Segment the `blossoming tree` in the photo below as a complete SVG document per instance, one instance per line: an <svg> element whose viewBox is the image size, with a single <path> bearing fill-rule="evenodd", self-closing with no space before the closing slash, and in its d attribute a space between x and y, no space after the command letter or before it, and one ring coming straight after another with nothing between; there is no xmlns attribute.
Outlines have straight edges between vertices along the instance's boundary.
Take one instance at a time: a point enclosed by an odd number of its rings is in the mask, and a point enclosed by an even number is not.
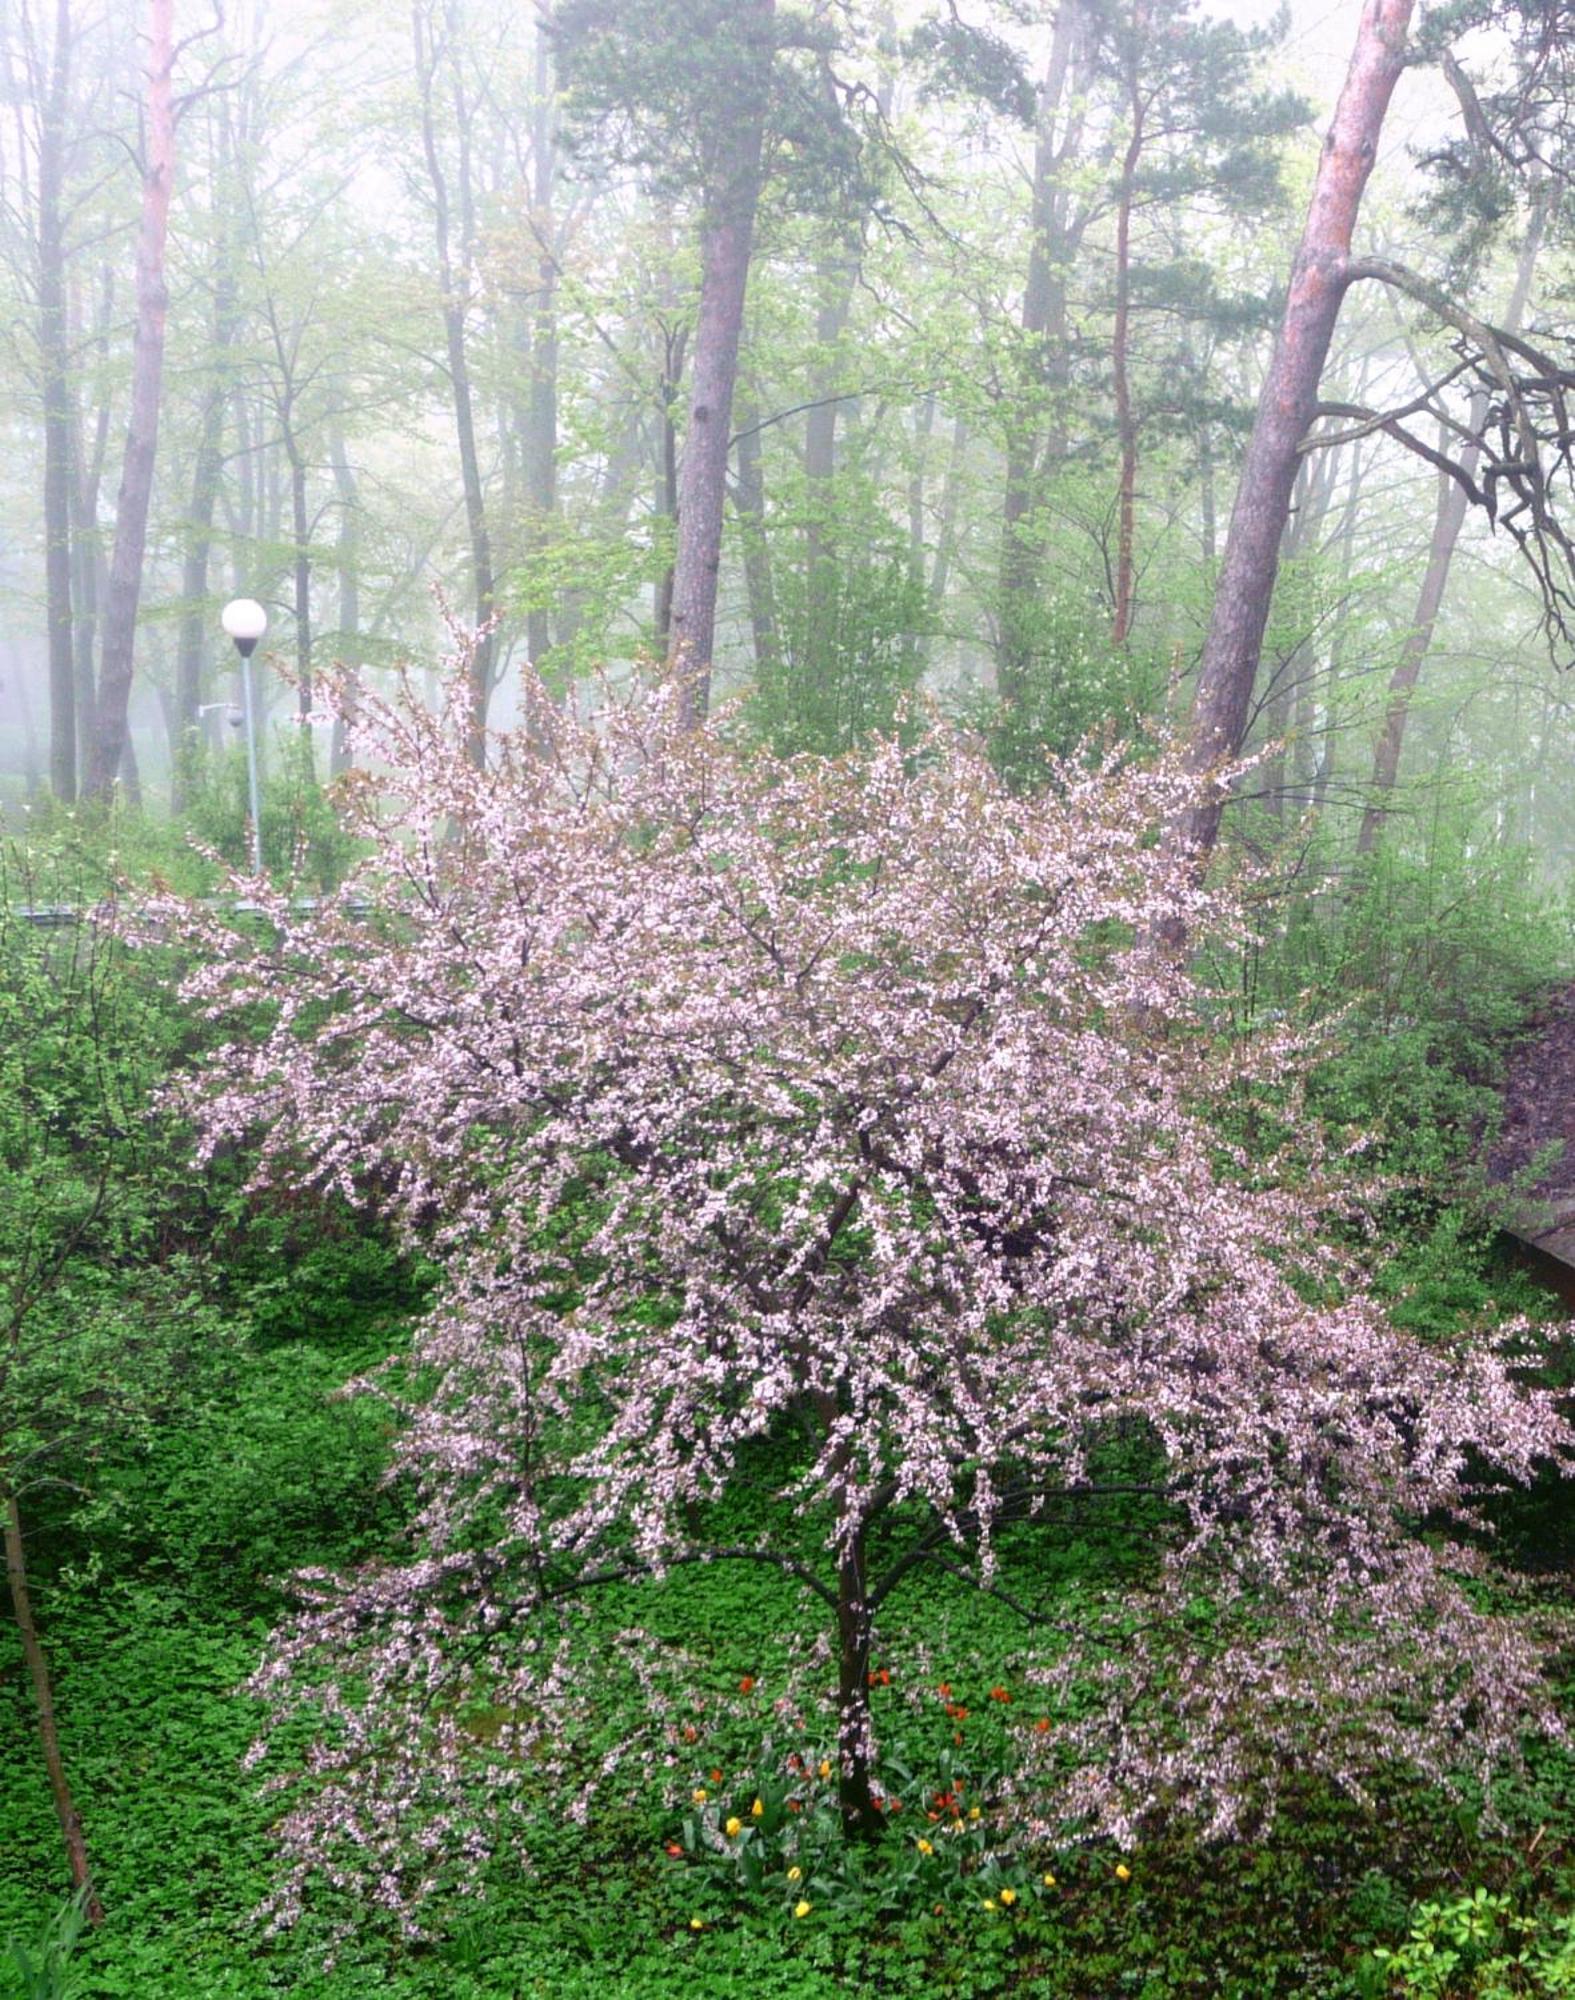
<svg viewBox="0 0 1575 2000"><path fill-rule="evenodd" d="M1139 1638L1089 1654L1059 1641L1054 1672L1081 1675L1085 1719L1020 1796L1028 1826L1075 1806L1114 1826L1158 1802L1203 1808L1217 1827L1265 1804L1276 1752L1291 1745L1347 1782L1395 1756L1442 1774L1510 1752L1527 1721L1555 1727L1529 1630L1479 1610L1459 1582L1473 1556L1415 1524L1463 1517L1468 1467L1522 1480L1570 1441L1556 1410L1491 1351L1428 1347L1391 1329L1316 1230L1350 1196L1303 1129L1294 1178L1232 1147L1204 1108L1234 1090L1289 1089L1294 1050L1204 1033L1188 971L1140 942L1178 921L1194 936L1232 923L1153 836L1188 799L1175 769L1064 768L1034 797L1006 789L974 746L944 734L832 762L742 752L714 727L687 734L670 688L470 764L441 716L365 707L357 721L378 770L353 795L369 859L341 894L308 914L254 882L266 922L239 935L203 912L169 907L203 949L194 995L240 1025L195 1090L210 1143L260 1132L262 1175L310 1177L395 1213L446 1274L404 1374L395 1468L418 1497L405 1559L301 1580L302 1610L278 1635L256 1683L280 1723L310 1717L316 1747L286 1783L287 1915L310 1872L365 1882L402 1912L560 1771L599 1664L574 1613L595 1592L699 1561L767 1565L820 1614L835 1691L839 1804L850 1834L872 1825L871 1644L891 1595L929 1564L997 1590L1000 1530L1102 1488L1100 1440L1138 1433L1173 1523ZM772 1536L722 1539L710 1524L767 1442L782 1474ZM651 1666L648 1753L670 1759L681 1734ZM1088 1686L1103 1686L1120 1727L1086 1719Z"/></svg>

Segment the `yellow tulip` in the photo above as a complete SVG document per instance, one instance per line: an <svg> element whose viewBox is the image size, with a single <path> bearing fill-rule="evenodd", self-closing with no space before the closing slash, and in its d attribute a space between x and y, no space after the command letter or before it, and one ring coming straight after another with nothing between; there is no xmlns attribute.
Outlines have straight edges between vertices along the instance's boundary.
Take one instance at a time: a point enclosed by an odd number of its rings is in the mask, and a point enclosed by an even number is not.
<svg viewBox="0 0 1575 2000"><path fill-rule="evenodd" d="M1124 1863L1119 1863L1115 1870L1116 1879L1124 1883L1131 1879L1131 1869Z"/></svg>
<svg viewBox="0 0 1575 2000"><path fill-rule="evenodd" d="M989 1911L994 1911L997 1907L996 1902L992 1899L986 1898L983 1902L983 1908Z"/></svg>
<svg viewBox="0 0 1575 2000"><path fill-rule="evenodd" d="M1010 1909L1017 1899L1017 1893L1013 1888L1007 1887L1002 1889L999 1899L1002 1905Z"/></svg>
<svg viewBox="0 0 1575 2000"><path fill-rule="evenodd" d="M763 1816L765 1809L762 1798L756 1797L751 1807L751 1815L756 1818Z"/></svg>
<svg viewBox="0 0 1575 2000"><path fill-rule="evenodd" d="M1043 1885L1048 1889L1052 1889L1057 1886L1056 1879L1052 1873L1046 1872L1043 1877Z"/></svg>
<svg viewBox="0 0 1575 2000"><path fill-rule="evenodd" d="M704 1921L698 1917L692 1917L690 1921L690 1928L694 1931L702 1931L705 1927Z"/></svg>
<svg viewBox="0 0 1575 2000"><path fill-rule="evenodd" d="M921 1855L928 1856L932 1855L934 1851L932 1843L922 1838L917 1841L917 1850Z"/></svg>
<svg viewBox="0 0 1575 2000"><path fill-rule="evenodd" d="M799 1900L794 1909L794 1917L801 1919L810 1914L813 1906L806 1900Z"/></svg>
<svg viewBox="0 0 1575 2000"><path fill-rule="evenodd" d="M790 1882L796 1882L800 1880L802 1876L802 1868L796 1865L787 1870L787 1880Z"/></svg>
<svg viewBox="0 0 1575 2000"><path fill-rule="evenodd" d="M737 1838L742 1830L742 1822L737 1816L731 1816L725 1823L724 1830L728 1838Z"/></svg>
<svg viewBox="0 0 1575 2000"><path fill-rule="evenodd" d="M978 1821L981 1817L981 1810L977 1805L970 1809L968 1817L972 1821Z"/></svg>
<svg viewBox="0 0 1575 2000"><path fill-rule="evenodd" d="M822 1760L818 1768L819 1777L824 1781L829 1780L832 1774L832 1767L830 1759Z"/></svg>
<svg viewBox="0 0 1575 2000"><path fill-rule="evenodd" d="M707 1792L701 1788L696 1788L692 1793L692 1801L697 1807L706 1804L708 1796Z"/></svg>

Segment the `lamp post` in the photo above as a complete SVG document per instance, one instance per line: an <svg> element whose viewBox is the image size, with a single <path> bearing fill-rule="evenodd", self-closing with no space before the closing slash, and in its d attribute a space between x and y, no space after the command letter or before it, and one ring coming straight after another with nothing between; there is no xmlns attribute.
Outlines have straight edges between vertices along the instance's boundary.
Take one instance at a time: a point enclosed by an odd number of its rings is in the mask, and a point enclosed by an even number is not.
<svg viewBox="0 0 1575 2000"><path fill-rule="evenodd" d="M267 613L261 604L249 598L238 598L226 604L221 613L221 626L234 643L241 660L244 722L247 746L252 863L254 875L262 872L259 787L256 738L256 718L252 670L252 656L268 625Z"/></svg>

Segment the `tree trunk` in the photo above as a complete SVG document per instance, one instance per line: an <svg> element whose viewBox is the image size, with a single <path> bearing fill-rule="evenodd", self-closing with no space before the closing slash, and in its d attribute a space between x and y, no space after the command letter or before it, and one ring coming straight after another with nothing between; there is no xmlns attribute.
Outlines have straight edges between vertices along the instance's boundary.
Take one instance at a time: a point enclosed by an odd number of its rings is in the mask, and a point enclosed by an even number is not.
<svg viewBox="0 0 1575 2000"><path fill-rule="evenodd" d="M835 507L839 402L835 401L839 376L835 354L850 317L853 293L861 265L857 244L849 241L821 259L815 275L819 299L816 321L816 362L810 374L810 403L806 416L803 467L805 479L804 596L805 667L811 675L827 676L835 673L838 631L837 582L828 529Z"/></svg>
<svg viewBox="0 0 1575 2000"><path fill-rule="evenodd" d="M78 726L73 638L72 575L72 417L66 301L63 201L72 32L68 0L57 0L50 78L39 121L38 158L38 335L42 373L46 611L50 705L50 778L55 797L68 803L77 797Z"/></svg>
<svg viewBox="0 0 1575 2000"><path fill-rule="evenodd" d="M10 1599L34 1696L40 1743L74 1887L85 1894L84 1910L89 1921L96 1925L103 1920L103 1908L93 1884L81 1820L72 1796L59 1745L52 1682L46 1657L34 1620L27 1578L21 1516L16 1494L7 1491L5 1502L4 1544Z"/></svg>
<svg viewBox="0 0 1575 2000"><path fill-rule="evenodd" d="M1264 736L1271 747L1262 765L1258 789L1270 814L1283 819L1287 802L1288 749L1293 730L1307 639L1305 634L1294 639L1289 649L1275 664L1260 699ZM1330 508L1337 469L1337 453L1330 451L1311 457L1304 454L1293 492L1292 512L1279 555L1282 567L1314 556Z"/></svg>
<svg viewBox="0 0 1575 2000"><path fill-rule="evenodd" d="M223 363L236 331L235 287L233 274L222 270L215 291L213 334L215 373L204 400L187 515L182 571L182 613L178 642L175 694L175 738L172 774L172 811L181 812L187 804L201 751L200 712L209 646L209 566L214 518L223 465L224 418L229 399Z"/></svg>
<svg viewBox="0 0 1575 2000"><path fill-rule="evenodd" d="M737 447L736 510L740 523L743 559L757 675L769 677L779 665L779 645L772 560L765 525L765 497L760 433L756 424L757 412L752 405L740 409L741 425Z"/></svg>
<svg viewBox="0 0 1575 2000"><path fill-rule="evenodd" d="M1407 36L1414 0L1365 0L1353 53L1332 126L1325 140L1278 336L1262 390L1234 505L1200 669L1186 762L1198 774L1211 772L1241 750L1302 444L1316 408L1319 383L1346 287L1352 234L1393 90L1405 64ZM1216 842L1223 803L1218 787L1173 826L1168 837L1204 865Z"/></svg>
<svg viewBox="0 0 1575 2000"><path fill-rule="evenodd" d="M659 386L659 424L656 505L657 517L668 522L673 546L676 551L679 492L679 449L675 413L679 396L687 342L687 328L664 328L662 376ZM655 589L654 620L657 639L665 654L670 642L675 569L673 560L668 561Z"/></svg>
<svg viewBox="0 0 1575 2000"><path fill-rule="evenodd" d="M1374 753L1370 795L1358 833L1357 854L1365 857L1375 849L1396 784L1411 700L1432 641L1469 500L1461 483L1440 473L1427 565L1412 622L1389 683L1387 711ZM1532 208L1502 326L1509 333L1518 332L1528 302L1546 219L1546 194L1540 189ZM1473 437L1481 438L1488 420L1488 398L1480 389L1473 397L1467 422ZM1472 443L1460 456L1466 475L1473 476L1482 454L1480 444Z"/></svg>
<svg viewBox="0 0 1575 2000"><path fill-rule="evenodd" d="M1137 436L1130 381L1131 227L1136 175L1143 151L1145 105L1140 84L1137 47L1144 25L1141 5L1134 15L1129 83L1129 109L1132 123L1123 159L1116 219L1114 329L1112 343L1112 368L1119 455L1117 557L1111 638L1114 646L1125 647L1129 636L1133 609Z"/></svg>
<svg viewBox="0 0 1575 2000"><path fill-rule="evenodd" d="M960 493L969 437L966 417L960 413L955 419L942 493L934 556L929 581L929 596L937 622L942 616L949 587L951 569L957 553ZM928 665L933 651L933 643L926 640L925 659Z"/></svg>
<svg viewBox="0 0 1575 2000"><path fill-rule="evenodd" d="M349 766L347 732L354 715L360 681L359 638L360 619L359 564L360 501L355 478L346 453L343 435L336 430L330 440L331 461L340 507L340 524L335 553L338 590L339 646L347 677L341 705L343 712L335 714L330 748L330 775L339 777Z"/></svg>
<svg viewBox="0 0 1575 2000"><path fill-rule="evenodd" d="M1058 144L1057 123L1081 26L1081 0L1061 0L1047 67L1038 95L1030 254L1021 312L1029 386L1036 392L1065 390L1069 367L1064 268L1068 248L1058 174L1072 142L1070 135ZM1037 648L1035 638L1039 614L1040 553L1034 516L1039 503L1041 426L1016 415L1008 424L999 580L999 625L997 643L997 682L1000 699L1009 706L1021 705Z"/></svg>
<svg viewBox="0 0 1575 2000"><path fill-rule="evenodd" d="M120 771L128 741L128 710L134 659L135 635L157 443L168 296L163 263L175 166L175 126L173 92L173 0L151 0L147 152L136 268L137 319L133 350L131 410L116 516L116 529L104 621L98 706L87 790L90 796L107 799Z"/></svg>
<svg viewBox="0 0 1575 2000"><path fill-rule="evenodd" d="M76 448L72 491L73 517L72 577L73 581L75 674L79 788L87 785L97 710L95 675L100 610L107 597L107 565L99 528L99 505L111 427L110 397L106 387L96 412L91 449ZM93 344L101 370L108 362L115 284L113 265L102 268Z"/></svg>
<svg viewBox="0 0 1575 2000"><path fill-rule="evenodd" d="M292 570L298 711L308 760L311 764L311 743L306 721L313 704L311 602L311 565L306 462L293 426L293 410L281 412L282 439L289 468L292 534Z"/></svg>
<svg viewBox="0 0 1575 2000"><path fill-rule="evenodd" d="M737 9L758 45L762 73L734 111L731 132L719 147L721 162L706 203L701 246L702 279L691 376L691 396L678 491L678 526L668 663L683 679L680 711L691 726L703 720L709 705L732 409L762 168L768 75L772 59L776 0L737 0Z"/></svg>
<svg viewBox="0 0 1575 2000"><path fill-rule="evenodd" d="M838 1799L844 1832L848 1837L869 1838L879 1833L883 1822L874 1803L870 1781L871 1723L869 1699L869 1679L872 1631L867 1599L865 1538L861 1527L843 1554L838 1566Z"/></svg>
<svg viewBox="0 0 1575 2000"><path fill-rule="evenodd" d="M555 243L554 195L557 166L552 127L554 104L550 41L542 20L536 28L535 79L532 126L534 231L539 247L536 299L531 334L529 388L524 430L523 469L527 513L526 558L538 558L550 542L557 505L558 391L559 343L557 297L560 265ZM552 648L551 608L537 601L527 615L527 650L530 661L539 668Z"/></svg>
<svg viewBox="0 0 1575 2000"><path fill-rule="evenodd" d="M460 260L456 265L448 178L439 155L433 107L433 88L438 55L429 45L421 0L416 0L412 21L420 97L422 141L431 189L444 329L471 558L476 635L469 665L468 755L477 766L485 763L487 714L493 683L496 648L492 623L496 607L492 551L474 417L466 323L470 246L467 222L470 201L467 117L463 103L458 108L462 151L458 197L461 205Z"/></svg>

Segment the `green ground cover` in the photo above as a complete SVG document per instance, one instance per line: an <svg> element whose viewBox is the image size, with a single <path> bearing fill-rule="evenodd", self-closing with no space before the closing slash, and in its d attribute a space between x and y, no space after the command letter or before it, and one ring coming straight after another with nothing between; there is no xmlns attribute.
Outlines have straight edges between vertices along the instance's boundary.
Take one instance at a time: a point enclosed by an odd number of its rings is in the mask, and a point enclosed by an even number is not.
<svg viewBox="0 0 1575 2000"><path fill-rule="evenodd" d="M748 1994L752 2000L811 2000L835 1993L1023 1994L1068 1999L1384 1993L1370 1952L1403 1945L1415 1900L1484 1884L1520 1911L1560 1905L1575 1852L1575 1793L1565 1759L1548 1752L1499 1836L1420 1788L1384 1785L1372 1811L1308 1790L1265 1839L1209 1847L1167 1838L1122 1855L1105 1846L1048 1850L997 1877L915 1868L916 1842L941 1829L921 1817L931 1776L950 1756L969 1796L988 1798L1016 1712L990 1689L1024 1700L1022 1625L1001 1605L966 1596L944 1577L916 1585L897 1606L882 1648L884 1732L917 1788L860 1881L832 1871L797 1885L769 1867L758 1889L731 1868L682 1853L684 1812L654 1798L600 1801L584 1823L549 1816L532 1832L528 1865L498 1865L480 1908L457 1910L445 1936L404 1947L370 1924L334 1962L312 1924L271 1940L251 1920L270 1873L267 1808L241 1764L253 1716L238 1689L281 1602L273 1580L298 1563L344 1560L386 1541L397 1505L377 1488L383 1417L370 1402L332 1400L333 1387L395 1341L413 1295L387 1252L350 1234L315 1243L286 1228L236 1274L231 1309L249 1317L248 1345L220 1353L150 1446L107 1468L90 1510L46 1512L34 1533L40 1609L58 1672L65 1742L109 1916L74 1958L83 1996L428 1996ZM19 1653L0 1635L0 1937L35 1938L58 1905L62 1873L57 1834L36 1754ZM690 1646L721 1688L751 1677L764 1718L783 1659L784 1602L774 1578L716 1568L641 1589L639 1615ZM1082 1594L1142 1569L1154 1523L1108 1514L1015 1533L1007 1557L1012 1587L1046 1593L1072 1618ZM1514 1533L1529 1553L1562 1559L1568 1523L1553 1497L1521 1507ZM733 1763L715 1791L749 1813L748 1743L737 1736L695 1750ZM1457 1248L1453 1303L1490 1280L1501 1294L1518 1282ZM634 1608L631 1596L599 1607L610 1633Z"/></svg>

